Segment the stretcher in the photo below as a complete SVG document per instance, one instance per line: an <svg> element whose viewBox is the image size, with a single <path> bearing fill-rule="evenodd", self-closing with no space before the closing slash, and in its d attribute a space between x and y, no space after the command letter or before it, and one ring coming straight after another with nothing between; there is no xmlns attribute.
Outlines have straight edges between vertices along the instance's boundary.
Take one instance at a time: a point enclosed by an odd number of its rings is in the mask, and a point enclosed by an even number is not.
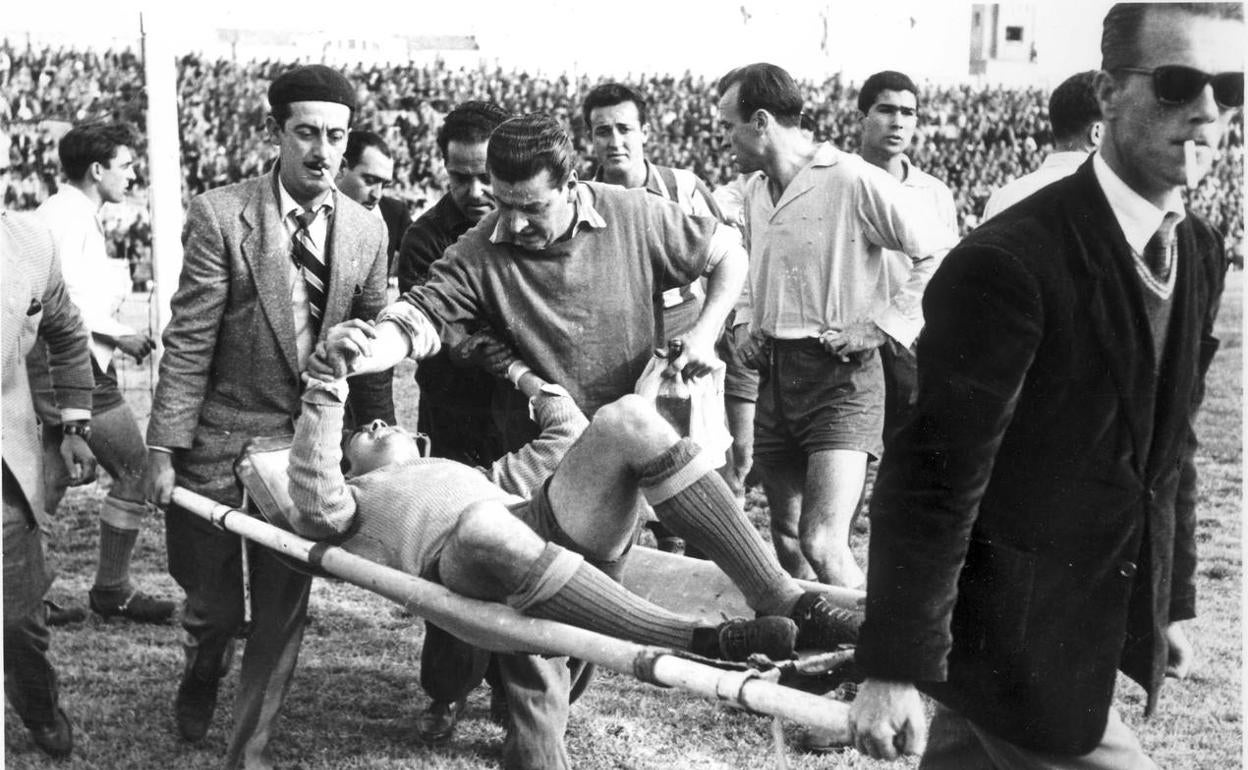
<svg viewBox="0 0 1248 770"><path fill-rule="evenodd" d="M773 664L764 660L757 666L716 663L687 653L633 643L561 623L524 616L504 604L470 599L437 584L359 557L335 545L307 540L266 520L285 521L280 511L293 509L286 486L288 442L253 442L235 467L256 515L215 502L179 486L173 490L173 502L216 526L266 548L316 574L337 578L385 597L476 646L488 650L574 657L660 687L677 689L755 713L769 715L840 734L848 743L848 704L781 684L781 676L788 673L819 672L845 659L844 650ZM716 622L725 617L752 615L737 587L713 563L638 547L629 557L622 581L631 590L673 611ZM850 607L862 600L862 592L808 583L808 588L827 591L836 602Z"/></svg>

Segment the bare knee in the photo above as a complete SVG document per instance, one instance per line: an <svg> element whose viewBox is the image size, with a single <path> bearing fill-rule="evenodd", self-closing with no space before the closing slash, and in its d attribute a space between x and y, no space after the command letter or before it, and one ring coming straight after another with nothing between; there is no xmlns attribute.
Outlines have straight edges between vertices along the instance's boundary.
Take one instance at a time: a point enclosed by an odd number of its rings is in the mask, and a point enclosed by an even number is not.
<svg viewBox="0 0 1248 770"><path fill-rule="evenodd" d="M679 440L680 436L654 409L653 405L641 396L630 394L622 397L598 410L587 431L626 448L631 456L644 457L656 451L662 451Z"/></svg>
<svg viewBox="0 0 1248 770"><path fill-rule="evenodd" d="M504 506L496 501L474 503L467 507L460 515L452 532L452 537L458 546L479 561L490 562L505 558L509 555L509 545L514 539L513 525L524 527Z"/></svg>
<svg viewBox="0 0 1248 770"><path fill-rule="evenodd" d="M499 600L515 590L523 579L530 563L539 556L545 544L542 539L501 504L492 501L475 503L461 513L439 560L440 579L446 587L465 595L480 599Z"/></svg>

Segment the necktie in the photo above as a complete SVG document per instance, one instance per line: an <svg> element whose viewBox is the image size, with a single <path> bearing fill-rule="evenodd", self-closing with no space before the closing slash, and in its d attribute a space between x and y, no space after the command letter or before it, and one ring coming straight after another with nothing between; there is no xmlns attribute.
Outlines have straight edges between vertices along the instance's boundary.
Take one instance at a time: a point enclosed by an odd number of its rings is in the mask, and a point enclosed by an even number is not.
<svg viewBox="0 0 1248 770"><path fill-rule="evenodd" d="M1143 254L1144 262L1155 276L1159 278L1167 278L1173 265L1173 257L1175 246L1175 230L1180 219L1179 215L1173 212L1167 212L1160 226L1145 246Z"/></svg>
<svg viewBox="0 0 1248 770"><path fill-rule="evenodd" d="M317 211L304 211L295 215L298 226L292 241L292 257L296 265L300 267L306 286L308 298L311 329L314 339L319 337L326 301L326 297L329 280L329 268L318 246L308 230L316 217Z"/></svg>

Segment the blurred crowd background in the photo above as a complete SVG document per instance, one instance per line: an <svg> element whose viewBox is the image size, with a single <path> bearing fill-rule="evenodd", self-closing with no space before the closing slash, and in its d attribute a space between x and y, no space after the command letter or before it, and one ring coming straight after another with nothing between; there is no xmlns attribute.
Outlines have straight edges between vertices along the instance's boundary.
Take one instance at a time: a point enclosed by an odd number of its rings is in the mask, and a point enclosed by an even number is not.
<svg viewBox="0 0 1248 770"><path fill-rule="evenodd" d="M143 130L146 104L141 57L131 50L96 51L5 42L0 47L0 152L9 154L9 172L0 171L0 189L6 208L32 209L58 189L57 140L72 123L92 118L128 120ZM361 108L353 125L382 133L396 155L395 183L389 194L407 202L414 217L437 200L446 183L434 139L442 118L455 104L471 99L490 99L517 113L547 111L564 122L587 159L588 137L579 114L580 98L599 81L582 76L536 76L495 67L455 68L436 62L425 65L356 66L344 68L359 90ZM1052 144L1047 117L1047 89L968 85L925 88L920 100L920 125L910 155L918 166L946 182L953 192L963 233L975 227L992 189L1039 166ZM274 61L241 62L187 55L177 61L184 202L202 191L260 174L275 154L263 135L268 82L293 63ZM650 100L649 158L659 163L693 170L713 187L729 182L735 172L715 126L715 81L686 73L649 75L634 83ZM1243 213L1243 114L1236 116L1214 171L1190 195L1190 204L1224 234L1236 265L1242 265ZM145 147L138 146L138 178L130 205L110 208L105 226L113 257L128 260L137 290L150 281L150 228L147 215ZM820 82L804 81L807 108L816 123L816 136L849 151L856 149L858 131L857 86L834 75ZM908 73L922 84L922 72Z"/></svg>

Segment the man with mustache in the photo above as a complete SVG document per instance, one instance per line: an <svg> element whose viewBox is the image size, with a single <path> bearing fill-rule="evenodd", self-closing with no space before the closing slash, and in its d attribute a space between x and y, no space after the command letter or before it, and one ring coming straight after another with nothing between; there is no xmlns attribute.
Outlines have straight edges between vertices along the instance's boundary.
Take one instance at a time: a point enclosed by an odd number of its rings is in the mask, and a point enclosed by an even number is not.
<svg viewBox="0 0 1248 770"><path fill-rule="evenodd" d="M337 70L313 64L281 74L270 86L266 130L280 157L273 171L261 177L210 191L193 199L186 216L183 268L168 324L149 429L149 498L167 508L166 525L170 572L187 594L183 623L186 633L186 665L175 703L176 728L185 741L200 742L210 726L219 686L244 619L240 540L169 502L174 483L227 505L240 506L242 498L232 467L244 442L251 437L290 435L301 404L302 376L315 344L331 326L348 318L373 319L386 302L386 235L383 223L334 187L355 106L355 89ZM271 725L288 685L302 637L310 585L309 577L290 570L265 549L250 549L253 622L243 658L227 766L269 767L267 747ZM394 419L388 372L382 372L353 391L348 424Z"/></svg>

